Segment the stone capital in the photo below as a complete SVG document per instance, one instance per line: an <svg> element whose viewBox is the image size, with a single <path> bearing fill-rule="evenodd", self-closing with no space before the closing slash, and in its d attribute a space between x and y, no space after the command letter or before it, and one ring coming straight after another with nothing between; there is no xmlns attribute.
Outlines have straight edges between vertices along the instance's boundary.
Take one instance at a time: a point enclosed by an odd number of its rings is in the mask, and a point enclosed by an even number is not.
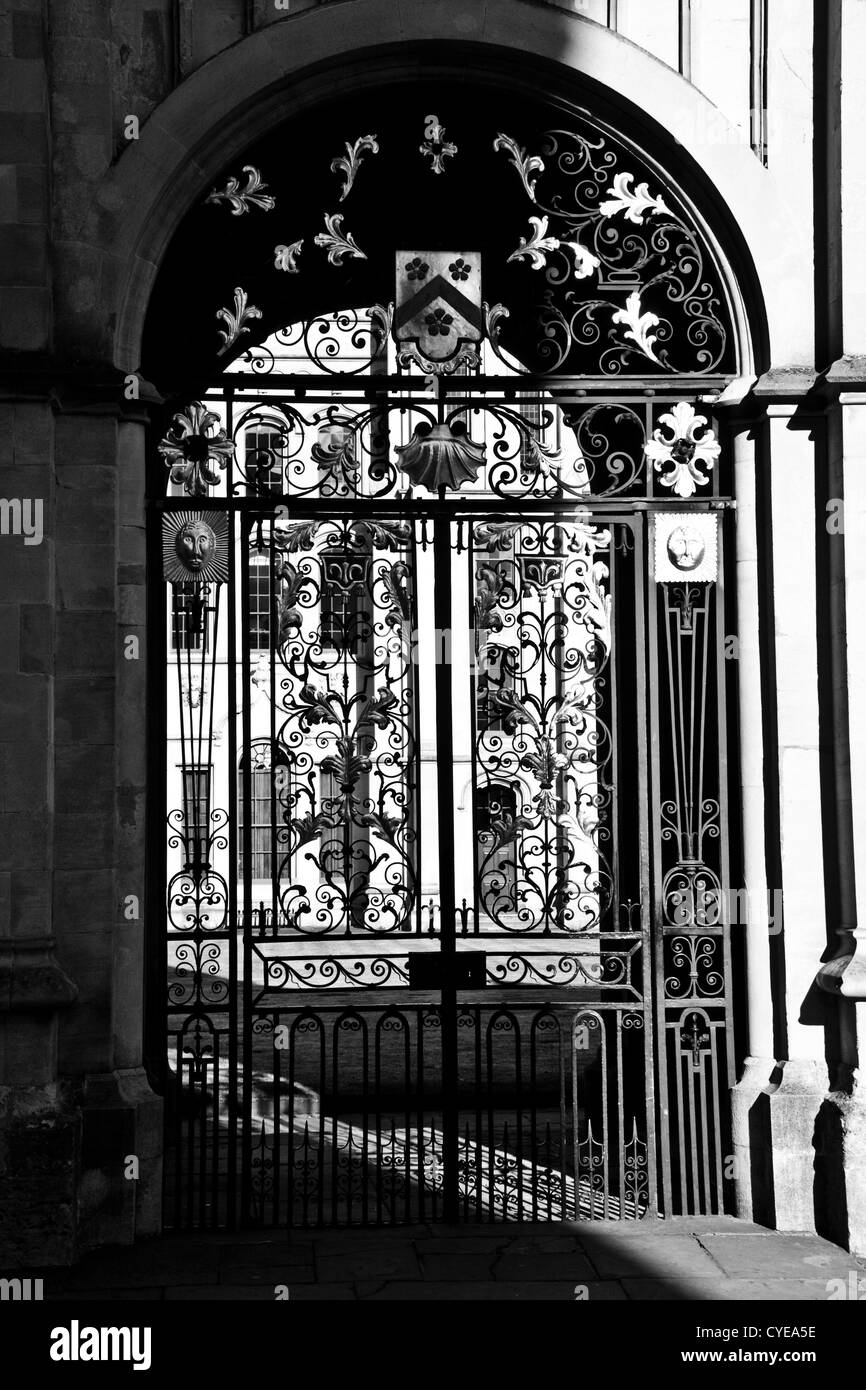
<svg viewBox="0 0 866 1390"><path fill-rule="evenodd" d="M7 938L0 940L0 1012L54 1010L71 1004L78 998L78 987L62 968L54 955L55 942L53 937Z"/></svg>

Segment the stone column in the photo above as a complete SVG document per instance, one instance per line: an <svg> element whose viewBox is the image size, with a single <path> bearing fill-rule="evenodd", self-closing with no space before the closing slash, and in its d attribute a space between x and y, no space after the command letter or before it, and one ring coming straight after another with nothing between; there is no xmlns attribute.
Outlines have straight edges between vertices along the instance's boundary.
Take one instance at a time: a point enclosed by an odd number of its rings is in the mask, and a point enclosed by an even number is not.
<svg viewBox="0 0 866 1390"><path fill-rule="evenodd" d="M765 841L766 813L764 774L763 700L760 642L761 603L756 506L757 475L755 429L747 424L739 424L734 434L736 517L736 568L739 714L739 758L741 802L743 885L747 892L746 951L747 979L748 1053L741 1076L732 1093L732 1124L737 1215L750 1220L769 1215L770 1173L765 1091L774 1070L773 1013L769 957L770 919Z"/></svg>
<svg viewBox="0 0 866 1390"><path fill-rule="evenodd" d="M72 1258L76 1240L76 1171L81 1119L57 1076L58 1012L75 1001L77 988L56 957L50 907L55 836L52 812L54 796L54 617L52 605L55 556L53 441L53 419L49 403L33 400L0 406L0 683L0 1077L0 1270L38 1263L62 1263Z"/></svg>
<svg viewBox="0 0 866 1390"><path fill-rule="evenodd" d="M845 603L847 684L854 895L854 926L848 937L853 954L841 977L841 995L856 1002L858 1039L861 1053L861 1069L854 1073L852 1095L835 1097L841 1110L844 1177L850 1248L861 1255L866 1249L866 1108L862 1095L862 1051L866 1030L866 392L841 392L840 401L842 413L844 508L841 515L845 549Z"/></svg>
<svg viewBox="0 0 866 1390"><path fill-rule="evenodd" d="M795 406L771 403L767 408L770 425L770 469L772 500L773 589L780 845L784 924L784 998L776 1002L785 1009L786 1059L780 1063L781 1077L769 1096L768 1117L772 1164L774 1223L778 1229L813 1230L815 1226L814 1200L816 1123L829 1086L824 1053L823 1014L804 1008L827 944L822 833L816 605L815 498L815 449L808 427L794 418Z"/></svg>
<svg viewBox="0 0 866 1390"><path fill-rule="evenodd" d="M106 1243L126 1243L160 1228L161 1103L151 1092L142 1069L145 904L144 863L147 704L145 678L144 455L142 422L123 419L119 406L95 401L58 416L55 470L58 483L56 623L56 815L59 837L54 888L56 931L81 991L78 1007L64 1021L60 1035L60 1072L76 1081L83 1099L78 1241L80 1248Z"/></svg>

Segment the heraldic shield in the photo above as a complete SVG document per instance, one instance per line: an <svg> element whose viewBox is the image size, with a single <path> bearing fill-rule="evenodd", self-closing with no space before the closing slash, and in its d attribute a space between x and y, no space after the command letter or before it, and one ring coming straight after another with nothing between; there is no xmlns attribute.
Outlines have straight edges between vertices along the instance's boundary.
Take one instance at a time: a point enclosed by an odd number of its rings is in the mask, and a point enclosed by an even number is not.
<svg viewBox="0 0 866 1390"><path fill-rule="evenodd" d="M478 360L477 346L483 335L481 287L481 255L477 252L437 252L405 251L396 254L396 284L394 336L405 360L414 360L430 370L451 371L461 363L476 364Z"/></svg>

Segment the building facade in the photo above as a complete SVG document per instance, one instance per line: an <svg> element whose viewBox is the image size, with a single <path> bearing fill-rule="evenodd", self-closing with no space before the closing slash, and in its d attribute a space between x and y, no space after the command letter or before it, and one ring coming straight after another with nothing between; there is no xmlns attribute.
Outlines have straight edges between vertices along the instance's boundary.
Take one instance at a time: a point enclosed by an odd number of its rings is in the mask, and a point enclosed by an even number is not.
<svg viewBox="0 0 866 1390"><path fill-rule="evenodd" d="M67 1263L85 1249L181 1225L452 1216L618 1218L722 1210L866 1251L863 1102L858 1089L866 877L863 573L866 322L860 243L866 173L854 72L866 41L863 0L587 0L587 4L190 1L85 5L21 1L2 19L3 526L0 1227L6 1264Z"/></svg>

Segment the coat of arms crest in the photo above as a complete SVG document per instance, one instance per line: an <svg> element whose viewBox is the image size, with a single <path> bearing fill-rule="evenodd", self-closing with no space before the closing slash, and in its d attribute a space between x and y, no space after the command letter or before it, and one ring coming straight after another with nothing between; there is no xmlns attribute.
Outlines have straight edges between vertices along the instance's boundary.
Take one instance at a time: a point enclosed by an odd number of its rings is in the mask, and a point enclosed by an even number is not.
<svg viewBox="0 0 866 1390"><path fill-rule="evenodd" d="M484 335L481 290L481 255L477 252L432 252L406 251L397 253L394 334L404 360L413 360L431 372L451 372L461 363L476 365L478 361L478 344Z"/></svg>

